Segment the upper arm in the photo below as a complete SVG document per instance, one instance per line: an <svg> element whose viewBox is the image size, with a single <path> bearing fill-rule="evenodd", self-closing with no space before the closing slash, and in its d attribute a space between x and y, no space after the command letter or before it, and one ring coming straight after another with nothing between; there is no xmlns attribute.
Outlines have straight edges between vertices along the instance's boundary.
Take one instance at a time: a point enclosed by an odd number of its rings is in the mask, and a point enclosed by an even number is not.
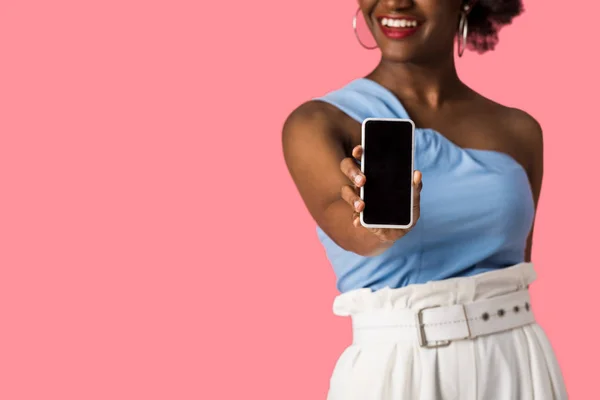
<svg viewBox="0 0 600 400"><path fill-rule="evenodd" d="M282 138L283 151L286 164L293 180L308 210L317 223L323 223L324 213L328 206L340 198L340 188L348 182L340 169L340 162L345 157L344 146L336 127L332 122L327 113L321 106L313 103L305 103L293 112L287 119L283 127Z"/></svg>
<svg viewBox="0 0 600 400"><path fill-rule="evenodd" d="M346 152L346 137L336 122L337 116L323 104L316 102L308 102L295 110L286 121L283 128L282 142L285 161L292 178L310 214L322 230L338 245L346 250L367 256L377 244L364 228L353 226L353 210L341 197L341 187L351 184L340 168L341 161L348 156Z"/></svg>
<svg viewBox="0 0 600 400"><path fill-rule="evenodd" d="M346 157L351 157L350 153L353 146L346 131L341 127L341 120L345 117L335 109L329 109L329 105L319 102L307 102L290 115L284 124L282 137L284 157L289 171L308 210L321 229L325 232L332 241L345 250L364 256L378 255L389 247L389 242L383 242L366 227L353 225L354 210L342 196L341 191L344 186L352 186L348 177L342 172L341 163Z"/></svg>
<svg viewBox="0 0 600 400"><path fill-rule="evenodd" d="M532 192L536 214L542 187L543 174L544 170L543 143L543 133L540 124L532 117L528 114L520 110L516 110L518 114L516 131L517 131L527 150L528 162L525 166L528 176ZM525 261L531 261L531 257L533 240L533 225L527 240L525 254Z"/></svg>
<svg viewBox="0 0 600 400"><path fill-rule="evenodd" d="M292 178L310 214L319 226L337 245L346 250L364 256L376 254L382 248L379 239L363 226L354 227L353 222L354 210L341 196L342 187L351 183L341 169L340 164L344 158L349 157L347 149L351 146L338 121L342 117L327 109L327 104L316 102L308 102L301 106L289 116L283 127L282 142L285 161Z"/></svg>

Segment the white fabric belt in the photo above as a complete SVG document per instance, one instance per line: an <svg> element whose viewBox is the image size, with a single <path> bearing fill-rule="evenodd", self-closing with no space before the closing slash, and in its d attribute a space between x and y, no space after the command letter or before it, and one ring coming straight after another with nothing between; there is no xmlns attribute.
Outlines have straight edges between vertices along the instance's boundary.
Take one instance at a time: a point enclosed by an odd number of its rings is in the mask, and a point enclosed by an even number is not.
<svg viewBox="0 0 600 400"><path fill-rule="evenodd" d="M456 340L472 339L476 337L512 329L533 323L535 319L530 306L530 297L527 289L509 294L464 304L459 304L447 306L435 306L416 309L373 310L352 316L354 343L380 342L384 340L404 340L417 339L422 347L438 347L447 345Z"/></svg>

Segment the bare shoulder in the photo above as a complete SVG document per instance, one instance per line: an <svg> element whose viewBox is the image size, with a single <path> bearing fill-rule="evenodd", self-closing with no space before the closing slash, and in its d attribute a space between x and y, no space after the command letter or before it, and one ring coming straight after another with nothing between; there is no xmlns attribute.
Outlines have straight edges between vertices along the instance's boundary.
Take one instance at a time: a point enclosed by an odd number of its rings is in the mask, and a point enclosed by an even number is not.
<svg viewBox="0 0 600 400"><path fill-rule="evenodd" d="M493 101L491 99L478 95L484 105L484 109L491 110L491 114L495 115L500 125L506 127L509 132L515 136L515 139L526 141L520 143L536 146L542 143L542 129L538 121L528 113L520 109L503 105Z"/></svg>
<svg viewBox="0 0 600 400"><path fill-rule="evenodd" d="M503 105L481 95L476 93L478 108L480 115L486 119L488 124L493 123L490 128L494 131L499 141L504 143L505 151L511 154L527 170L530 175L534 175L536 171L540 170L543 163L543 137L542 128L539 122L531 115L526 111L516 108Z"/></svg>
<svg viewBox="0 0 600 400"><path fill-rule="evenodd" d="M503 105L481 96L482 103L485 104L484 109L491 111L488 115L494 115L497 125L503 127L503 133L509 135L512 141L516 143L520 148L527 149L528 155L536 155L542 151L543 143L542 127L538 121L530 114L520 109Z"/></svg>
<svg viewBox="0 0 600 400"><path fill-rule="evenodd" d="M530 176L530 179L539 180L539 176L543 166L543 134L541 125L535 118L528 113L520 109L506 107L505 114L506 125L514 141L522 150L524 159L527 160L524 164Z"/></svg>
<svg viewBox="0 0 600 400"><path fill-rule="evenodd" d="M284 141L287 139L292 139L301 132L302 135L309 134L317 134L330 133L339 130L337 122L339 119L339 112L336 108L329 104L318 100L313 100L304 103L291 112L285 121L282 132Z"/></svg>
<svg viewBox="0 0 600 400"><path fill-rule="evenodd" d="M323 224L327 207L340 199L340 188L347 184L347 180L340 168L340 163L347 155L345 134L335 110L328 103L316 101L310 101L296 108L287 118L283 127L282 134L283 156L289 171L310 213L317 222Z"/></svg>
<svg viewBox="0 0 600 400"><path fill-rule="evenodd" d="M338 157L344 155L349 144L346 123L347 118L339 109L328 103L316 100L303 103L292 112L285 120L282 131L282 142L285 160L289 162L298 157L314 157L323 152L334 152Z"/></svg>
<svg viewBox="0 0 600 400"><path fill-rule="evenodd" d="M542 132L542 128L540 124L533 116L522 110L515 108L507 108L507 117L513 131L518 136L533 146L538 146L542 144L543 137Z"/></svg>

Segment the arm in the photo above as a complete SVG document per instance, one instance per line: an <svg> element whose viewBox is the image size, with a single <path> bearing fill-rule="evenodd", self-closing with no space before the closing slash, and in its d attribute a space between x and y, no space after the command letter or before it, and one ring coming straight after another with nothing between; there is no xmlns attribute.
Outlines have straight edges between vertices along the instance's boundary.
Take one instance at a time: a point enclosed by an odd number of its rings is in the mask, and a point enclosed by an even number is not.
<svg viewBox="0 0 600 400"><path fill-rule="evenodd" d="M529 150L529 162L526 168L533 195L536 213L537 215L538 204L541 191L543 176L543 139L542 128L536 120L527 114L521 111L521 116L518 131L523 133L522 137L527 141L527 147ZM527 240L525 252L525 261L530 263L532 256L533 234L533 225Z"/></svg>
<svg viewBox="0 0 600 400"><path fill-rule="evenodd" d="M340 167L343 159L348 164L344 143L347 139L340 128L335 123L335 117L326 105L315 102L309 102L301 106L290 115L284 124L282 139L284 156L288 169L307 208L313 218L325 233L337 244L344 249L365 256L377 255L389 248L392 243L383 241L376 235L361 225L355 226L353 222L355 210L350 206L359 197L355 192L350 193L346 190L346 199L342 198L342 188L351 183Z"/></svg>

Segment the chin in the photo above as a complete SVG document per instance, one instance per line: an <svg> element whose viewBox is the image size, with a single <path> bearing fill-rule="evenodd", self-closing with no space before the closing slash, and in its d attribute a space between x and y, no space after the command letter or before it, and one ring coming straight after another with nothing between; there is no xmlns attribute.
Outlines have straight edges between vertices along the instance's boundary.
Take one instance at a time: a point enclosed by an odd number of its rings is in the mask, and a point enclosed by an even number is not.
<svg viewBox="0 0 600 400"><path fill-rule="evenodd" d="M417 49L411 47L405 46L388 46L381 49L382 54L382 58L387 61L401 63L405 63L417 61L423 57L423 54Z"/></svg>

